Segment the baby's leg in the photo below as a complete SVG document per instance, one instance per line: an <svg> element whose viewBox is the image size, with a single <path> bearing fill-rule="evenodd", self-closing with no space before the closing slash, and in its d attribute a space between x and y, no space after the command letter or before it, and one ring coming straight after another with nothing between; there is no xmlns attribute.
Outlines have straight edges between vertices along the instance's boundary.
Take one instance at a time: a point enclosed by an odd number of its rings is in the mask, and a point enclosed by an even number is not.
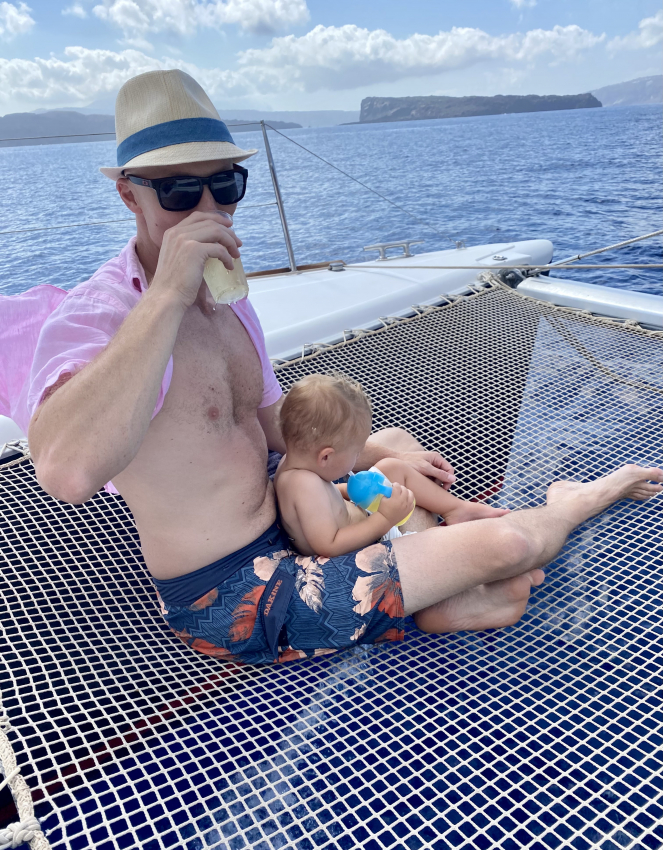
<svg viewBox="0 0 663 850"><path fill-rule="evenodd" d="M402 484L413 492L417 505L443 517L447 525L484 518L504 516L509 510L493 508L479 503L467 502L459 499L419 472L403 461L393 458L387 458L379 461L375 466L391 481Z"/></svg>

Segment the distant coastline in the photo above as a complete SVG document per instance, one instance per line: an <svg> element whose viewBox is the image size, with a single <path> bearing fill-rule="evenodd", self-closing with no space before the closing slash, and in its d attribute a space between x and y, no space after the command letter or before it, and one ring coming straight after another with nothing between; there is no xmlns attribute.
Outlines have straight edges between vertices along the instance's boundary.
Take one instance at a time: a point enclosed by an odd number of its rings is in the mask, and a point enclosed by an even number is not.
<svg viewBox="0 0 663 850"><path fill-rule="evenodd" d="M0 147L25 146L44 144L57 144L112 140L115 132L114 115L86 114L65 110L54 110L37 113L13 113L0 117ZM251 132L258 129L258 123L240 119L230 119L225 122L233 133ZM268 124L279 130L302 128L301 124L289 121L268 120Z"/></svg>
<svg viewBox="0 0 663 850"><path fill-rule="evenodd" d="M309 111L263 111L251 109L225 109L219 106L219 114L234 116L224 119L234 133L255 132L261 119L280 130L308 127L324 127L350 123L373 123L444 118L569 109L663 104L663 75L654 75L604 87L587 94L570 96L522 96L508 95L492 97L444 97L440 96L393 98L366 98L362 103L362 111L327 110ZM39 109L32 112L8 114L0 118L0 147L48 144L58 144L112 140L114 133L114 96L108 95L88 106L75 108Z"/></svg>
<svg viewBox="0 0 663 850"><path fill-rule="evenodd" d="M431 96L390 98L370 97L362 99L359 124L468 117L602 107L602 103L589 92L581 95L549 96L527 95L523 96L507 95L499 95L491 97L481 97L477 96L463 97Z"/></svg>

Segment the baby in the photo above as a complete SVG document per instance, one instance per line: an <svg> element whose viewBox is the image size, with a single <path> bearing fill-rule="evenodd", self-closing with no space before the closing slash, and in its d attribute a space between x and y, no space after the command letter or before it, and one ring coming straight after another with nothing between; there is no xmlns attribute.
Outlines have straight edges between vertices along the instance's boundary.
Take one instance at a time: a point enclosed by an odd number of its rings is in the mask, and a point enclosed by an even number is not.
<svg viewBox="0 0 663 850"><path fill-rule="evenodd" d="M286 452L279 465L274 481L283 526L300 554L333 557L365 547L379 540L400 536L395 525L409 515L415 504L443 517L447 525L492 516L503 516L507 511L460 500L404 462L394 458L382 459L375 466L393 485L391 497L381 499L377 512L369 514L348 500L347 485L332 483L351 472L371 432L372 416L370 403L359 383L341 375L310 375L293 384L283 404L280 416Z"/></svg>

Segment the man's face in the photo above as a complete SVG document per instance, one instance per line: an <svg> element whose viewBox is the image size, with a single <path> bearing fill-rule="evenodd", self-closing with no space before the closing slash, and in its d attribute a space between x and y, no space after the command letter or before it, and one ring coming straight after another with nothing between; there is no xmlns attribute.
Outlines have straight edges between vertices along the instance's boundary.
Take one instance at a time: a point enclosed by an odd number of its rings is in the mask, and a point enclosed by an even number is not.
<svg viewBox="0 0 663 850"><path fill-rule="evenodd" d="M161 246L164 232L186 218L194 211L224 211L233 216L236 209L236 204L222 206L216 203L208 186L204 187L203 194L199 203L194 209L181 212L166 211L160 206L156 192L153 188L136 185L121 177L117 182L117 189L126 206L138 216L143 216L150 239L157 247ZM165 166L128 169L129 174L150 179L179 176L193 176L206 177L219 172L232 169L233 163L229 160L217 160L203 162Z"/></svg>

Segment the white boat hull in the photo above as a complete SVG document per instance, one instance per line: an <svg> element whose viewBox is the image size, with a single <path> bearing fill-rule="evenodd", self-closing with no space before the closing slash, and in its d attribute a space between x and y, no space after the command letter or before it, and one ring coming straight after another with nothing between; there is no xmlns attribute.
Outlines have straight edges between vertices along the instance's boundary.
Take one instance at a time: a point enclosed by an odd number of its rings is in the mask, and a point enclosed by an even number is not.
<svg viewBox="0 0 663 850"><path fill-rule="evenodd" d="M547 240L500 243L444 251L423 253L413 256L349 265L339 273L324 268L294 273L283 273L250 279L250 298L261 320L270 357L286 359L298 355L306 344L337 341L344 329L376 327L380 317L407 313L412 305L434 303L440 295L460 292L481 273L475 269L421 269L416 266L455 266L545 264L552 258L553 244ZM494 260L495 255L505 259Z"/></svg>

